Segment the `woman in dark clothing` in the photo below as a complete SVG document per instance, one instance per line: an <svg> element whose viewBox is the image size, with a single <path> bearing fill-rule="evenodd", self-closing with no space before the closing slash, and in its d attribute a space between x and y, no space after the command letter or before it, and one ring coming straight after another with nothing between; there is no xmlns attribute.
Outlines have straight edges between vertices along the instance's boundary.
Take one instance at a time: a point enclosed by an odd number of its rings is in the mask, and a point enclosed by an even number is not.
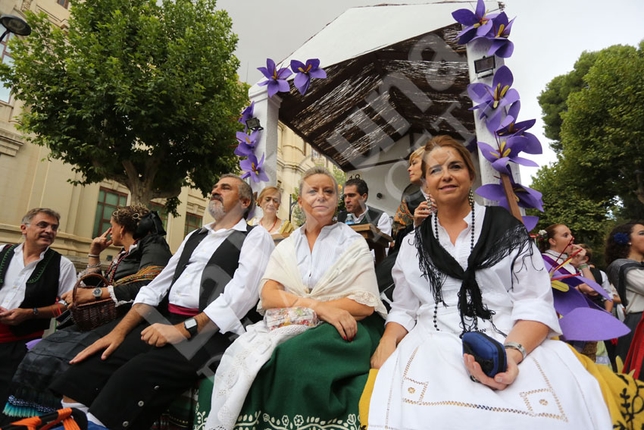
<svg viewBox="0 0 644 430"><path fill-rule="evenodd" d="M93 240L90 247L88 268L80 274L99 273L105 276L109 284L101 287L78 289L76 299L78 305L100 299L112 298L118 308L129 308L140 288L151 281L167 263L172 254L164 237L165 232L157 214L138 204L117 209L111 216L111 228ZM54 376L68 367L70 359L101 336L104 330L109 330L118 320L87 332L81 332L76 325L57 331L41 341L28 352L12 381L11 395L4 409L6 415L14 417L26 417L53 411L60 408L60 399L52 394L47 388ZM106 272L102 274L100 260L100 253L112 244L123 247ZM73 300L73 293L69 292L62 297L63 301L71 304Z"/></svg>
<svg viewBox="0 0 644 430"><path fill-rule="evenodd" d="M644 310L644 223L639 221L632 221L616 226L609 235L606 243L605 254L605 260L608 265L607 272L609 280L616 289L625 308L625 318L624 322L632 331L628 334L617 339L616 355L626 362L629 351L634 344L634 356L638 357L642 355L641 348L641 342L633 341ZM640 376L641 361L635 361L622 371L636 370L636 377Z"/></svg>

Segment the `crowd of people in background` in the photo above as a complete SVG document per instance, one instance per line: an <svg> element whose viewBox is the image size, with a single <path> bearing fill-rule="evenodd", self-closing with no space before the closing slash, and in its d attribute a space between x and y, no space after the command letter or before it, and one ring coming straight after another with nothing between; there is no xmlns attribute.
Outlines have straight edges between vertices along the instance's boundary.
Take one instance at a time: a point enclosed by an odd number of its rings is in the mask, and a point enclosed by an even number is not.
<svg viewBox="0 0 644 430"><path fill-rule="evenodd" d="M208 210L215 221L190 233L172 256L159 215L139 204L118 208L111 216L111 228L91 241L86 268L77 275L72 263L52 249L61 217L49 208L33 208L22 220L23 243L0 246L0 402L5 405L0 424L68 407L83 411L91 429L149 429L182 393L210 379L207 416L199 416L205 429L322 427L423 429L429 421L437 428L478 428L483 421L490 428L604 429L644 421L644 417L610 396L617 386L607 371L639 390L644 356L644 222L619 223L608 235L604 252L605 270L597 268L591 247L575 241L572 231L562 222L531 233L504 208L480 206L473 192L477 173L467 148L450 136L436 136L409 155L409 186L394 216L368 205L369 185L359 177L351 177L340 187L329 171L318 166L302 174L297 201L306 219L301 227L278 217L282 193L275 185L264 188L256 197L248 184L233 174L223 175L213 187ZM616 339L565 340L555 302L552 277L555 270L561 279L578 278L571 286L590 307L622 319L631 332ZM100 301L117 310L115 317L87 331L74 317L74 310ZM391 242L385 259L377 260L355 226L369 224ZM478 340L497 349L487 361L463 345L463 339L473 332L483 336ZM101 264L101 253L111 246L122 248L108 267ZM61 322L56 331L41 338L54 317ZM100 277L100 284L84 285L90 274ZM489 360L500 367L491 372Z"/></svg>

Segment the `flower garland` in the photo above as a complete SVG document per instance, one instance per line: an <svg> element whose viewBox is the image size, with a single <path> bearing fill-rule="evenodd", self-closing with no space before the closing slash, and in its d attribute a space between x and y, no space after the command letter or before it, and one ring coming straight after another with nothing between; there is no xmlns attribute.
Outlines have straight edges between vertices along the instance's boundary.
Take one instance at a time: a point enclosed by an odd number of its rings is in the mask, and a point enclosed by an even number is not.
<svg viewBox="0 0 644 430"><path fill-rule="evenodd" d="M519 153L542 154L542 147L537 137L527 131L536 123L535 119L517 122L521 106L519 92L512 87L513 77L511 70L504 65L496 69L491 86L484 83L472 83L468 85L468 94L475 104L472 110L478 110L479 116L496 141L494 146L482 141L477 142L478 148L494 169L502 175L508 176L519 207L537 209L543 212L542 193L515 182L509 164L513 163L533 167L539 167L534 161L521 157ZM460 9L452 13L453 18L465 27L459 34L458 44L472 43L478 40L488 40L490 44L487 55L495 55L502 58L510 58L515 47L509 38L513 20L509 20L505 12L494 14L487 14L483 0L478 0L476 10ZM475 192L486 199L498 201L501 206L509 209L508 199L502 184L484 184ZM536 217L523 217L529 231L533 228L537 221Z"/></svg>
<svg viewBox="0 0 644 430"><path fill-rule="evenodd" d="M277 68L274 60L267 58L266 67L257 68L267 79L257 84L261 86L267 86L267 91L269 98L280 92L290 92L290 85L287 79L295 72L294 85L302 96L308 91L312 78L326 79L326 73L320 66L320 59L309 59L304 63L297 60L291 60L290 67ZM253 130L249 127L248 122L254 115L254 101L243 110L238 121L244 125L244 130L236 133L238 144L233 153L240 157L240 166L243 171L241 179L250 178L254 183L268 182L269 178L264 167L265 154L263 152L259 161L255 153L261 136L261 130L257 129Z"/></svg>

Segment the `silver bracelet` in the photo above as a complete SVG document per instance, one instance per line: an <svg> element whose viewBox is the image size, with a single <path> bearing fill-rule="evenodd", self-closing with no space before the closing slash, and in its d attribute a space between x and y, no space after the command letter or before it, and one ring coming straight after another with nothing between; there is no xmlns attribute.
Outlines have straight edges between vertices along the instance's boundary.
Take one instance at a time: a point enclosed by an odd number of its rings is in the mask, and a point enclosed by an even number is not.
<svg viewBox="0 0 644 430"><path fill-rule="evenodd" d="M520 343L516 342L508 342L503 345L507 349L512 349L516 350L520 352L522 356L522 362L527 357L527 353L524 347Z"/></svg>
<svg viewBox="0 0 644 430"><path fill-rule="evenodd" d="M90 258L98 258L96 259L100 258L100 255L96 254L93 254L89 253L88 256Z"/></svg>
<svg viewBox="0 0 644 430"><path fill-rule="evenodd" d="M101 263L96 263L98 264L89 264L87 265L87 269L98 268L102 267L101 266Z"/></svg>

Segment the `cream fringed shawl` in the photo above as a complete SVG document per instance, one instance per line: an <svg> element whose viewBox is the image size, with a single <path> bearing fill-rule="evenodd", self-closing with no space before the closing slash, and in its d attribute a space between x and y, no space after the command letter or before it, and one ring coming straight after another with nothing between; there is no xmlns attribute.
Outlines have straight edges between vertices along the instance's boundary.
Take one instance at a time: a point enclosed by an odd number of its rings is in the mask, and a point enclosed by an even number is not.
<svg viewBox="0 0 644 430"><path fill-rule="evenodd" d="M260 283L262 285L269 280L277 281L284 286L286 291L297 296L323 301L329 301L344 298L349 298L361 304L373 307L385 318L386 310L380 299L372 256L365 241L357 238L339 258L335 264L327 270L325 274L310 292L302 281L299 269L295 263L296 259L295 242L290 237L276 247L272 254L266 271ZM263 313L261 299L257 309Z"/></svg>
<svg viewBox="0 0 644 430"><path fill-rule="evenodd" d="M365 241L357 238L343 253L334 265L327 270L325 274L310 292L303 284L296 262L295 238L291 236L279 244L272 253L266 272L262 280L262 285L268 280L274 280L282 284L287 292L300 296L322 301L328 301L343 298L349 298L359 303L372 307L384 317L387 312L379 297L372 256ZM240 336L224 353L215 375L210 414L206 423L206 429L232 429L242 408L246 396L259 370L270 358L275 348L281 343L303 332L308 327L297 325L290 325L270 331L263 320L247 328L247 332ZM262 311L261 302L258 308Z"/></svg>

